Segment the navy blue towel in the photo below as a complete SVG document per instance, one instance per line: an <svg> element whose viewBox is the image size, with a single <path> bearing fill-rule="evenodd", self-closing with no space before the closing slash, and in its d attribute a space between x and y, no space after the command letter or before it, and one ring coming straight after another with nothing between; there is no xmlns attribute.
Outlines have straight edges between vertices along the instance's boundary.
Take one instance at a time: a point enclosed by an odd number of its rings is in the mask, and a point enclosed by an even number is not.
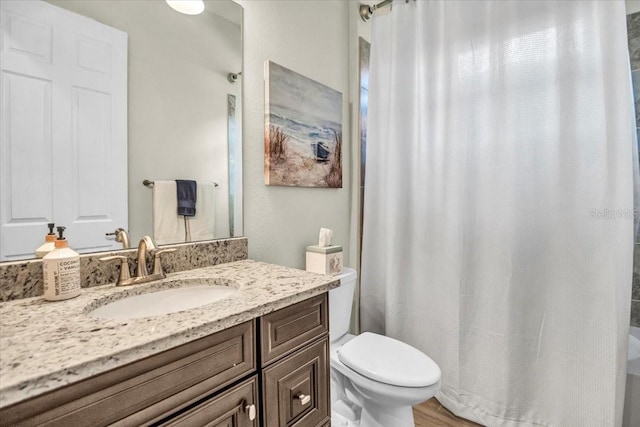
<svg viewBox="0 0 640 427"><path fill-rule="evenodd" d="M195 216L196 212L197 186L196 181L190 180L175 180L177 189L177 211L178 215L188 216L190 217Z"/></svg>

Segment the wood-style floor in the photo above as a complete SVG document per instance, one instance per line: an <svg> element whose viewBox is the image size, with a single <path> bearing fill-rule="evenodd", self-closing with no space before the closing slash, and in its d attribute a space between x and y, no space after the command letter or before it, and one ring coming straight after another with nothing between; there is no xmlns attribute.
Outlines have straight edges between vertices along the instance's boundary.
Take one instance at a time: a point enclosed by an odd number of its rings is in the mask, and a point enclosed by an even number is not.
<svg viewBox="0 0 640 427"><path fill-rule="evenodd" d="M414 418L416 427L434 427L438 426L451 427L478 427L480 425L462 418L457 417L444 407L434 398L414 407L413 408Z"/></svg>

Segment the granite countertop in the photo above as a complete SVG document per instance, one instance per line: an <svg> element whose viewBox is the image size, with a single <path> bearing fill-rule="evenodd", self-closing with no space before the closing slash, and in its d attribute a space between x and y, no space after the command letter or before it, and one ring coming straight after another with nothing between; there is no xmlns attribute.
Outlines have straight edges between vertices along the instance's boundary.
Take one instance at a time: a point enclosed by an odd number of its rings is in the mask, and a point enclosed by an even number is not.
<svg viewBox="0 0 640 427"><path fill-rule="evenodd" d="M0 408L55 389L197 339L325 292L339 285L338 278L255 261L246 260L169 274L163 281L117 288L113 284L85 289L79 297L59 302L48 302L39 297L0 303ZM179 286L177 281L182 279L199 279L210 284L225 282L238 289L237 293L225 299L186 311L145 318L122 320L108 320L89 317L86 312L127 295L138 294Z"/></svg>

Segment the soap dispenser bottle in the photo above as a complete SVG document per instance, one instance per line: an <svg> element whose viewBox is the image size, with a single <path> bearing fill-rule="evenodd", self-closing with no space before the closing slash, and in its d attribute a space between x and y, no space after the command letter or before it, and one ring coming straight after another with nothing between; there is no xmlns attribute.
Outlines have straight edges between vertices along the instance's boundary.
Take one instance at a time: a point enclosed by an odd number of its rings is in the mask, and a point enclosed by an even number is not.
<svg viewBox="0 0 640 427"><path fill-rule="evenodd" d="M38 247L35 253L36 257L41 258L47 254L55 249L55 243L56 237L54 231L55 223L48 223L47 225L49 229L49 233L45 237L45 243Z"/></svg>
<svg viewBox="0 0 640 427"><path fill-rule="evenodd" d="M56 301L63 300L75 297L79 295L81 290L80 283L80 261L79 254L70 248L66 240L63 236L65 227L57 226L58 236L55 242L55 249L43 257L44 295L44 299L50 301Z"/></svg>

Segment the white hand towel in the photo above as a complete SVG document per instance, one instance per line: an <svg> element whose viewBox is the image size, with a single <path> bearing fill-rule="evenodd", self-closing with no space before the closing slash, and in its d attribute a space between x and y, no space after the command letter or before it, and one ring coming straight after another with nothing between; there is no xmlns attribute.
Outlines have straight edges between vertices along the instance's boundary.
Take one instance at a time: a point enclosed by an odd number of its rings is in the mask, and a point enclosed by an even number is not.
<svg viewBox="0 0 640 427"><path fill-rule="evenodd" d="M185 242L185 224L184 217L177 214L177 190L175 181L160 181L156 180L153 187L152 197L153 217L153 230L155 242L160 245L165 244Z"/></svg>
<svg viewBox="0 0 640 427"><path fill-rule="evenodd" d="M211 240L215 238L214 232L215 228L215 183L198 182L197 189L196 216L191 217L187 217L187 225L189 233L189 241Z"/></svg>

